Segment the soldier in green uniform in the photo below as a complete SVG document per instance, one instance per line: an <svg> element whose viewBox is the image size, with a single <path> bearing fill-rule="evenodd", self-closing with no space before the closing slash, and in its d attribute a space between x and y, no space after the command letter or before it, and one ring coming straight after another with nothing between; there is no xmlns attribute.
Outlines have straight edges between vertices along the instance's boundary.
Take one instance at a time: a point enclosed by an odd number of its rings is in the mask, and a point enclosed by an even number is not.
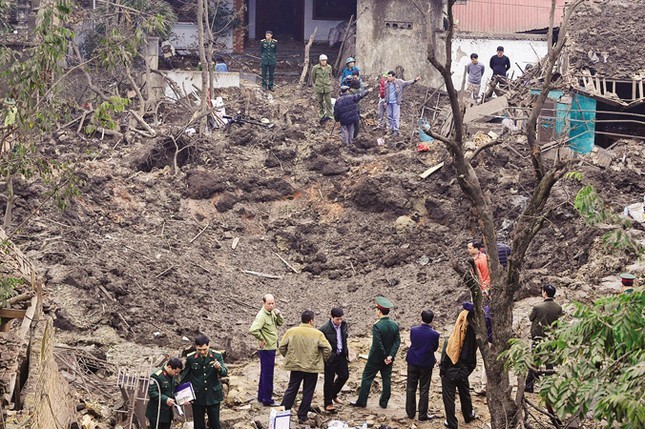
<svg viewBox="0 0 645 429"><path fill-rule="evenodd" d="M146 409L146 416L149 421L149 429L170 429L173 417L174 395L174 386L173 379L181 372L183 365L180 359L176 358L171 358L164 367L151 374L151 378L148 389L149 400Z"/></svg>
<svg viewBox="0 0 645 429"><path fill-rule="evenodd" d="M399 325L388 317L390 310L394 305L387 298L380 296L376 300L376 309L379 320L374 323L372 330L373 334L372 345L368 357L367 362L362 375L360 391L358 399L354 402L350 402L350 406L361 407L366 407L368 397L372 383L377 373L381 373L383 386L379 404L381 408L386 408L390 398L391 386L392 365L400 344L400 340Z"/></svg>
<svg viewBox="0 0 645 429"><path fill-rule="evenodd" d="M312 67L311 74L311 80L313 84L317 99L317 103L319 108L320 122L321 124L333 117L333 113L331 100L332 84L332 66L328 64L328 57L323 53L319 58L319 63Z"/></svg>
<svg viewBox="0 0 645 429"><path fill-rule="evenodd" d="M222 355L209 347L209 339L204 335L199 335L195 338L196 352L189 353L186 359L186 365L181 378L181 382L190 382L193 387L196 399L192 402L194 429L206 429L205 414L208 414L208 429L220 429L220 404L223 400L223 393L220 378L228 375L228 370L224 364Z"/></svg>
<svg viewBox="0 0 645 429"><path fill-rule="evenodd" d="M274 90L274 73L276 62L276 54L278 41L272 37L273 35L272 31L267 30L265 34L265 39L260 40L261 60L261 66L262 88L265 89Z"/></svg>

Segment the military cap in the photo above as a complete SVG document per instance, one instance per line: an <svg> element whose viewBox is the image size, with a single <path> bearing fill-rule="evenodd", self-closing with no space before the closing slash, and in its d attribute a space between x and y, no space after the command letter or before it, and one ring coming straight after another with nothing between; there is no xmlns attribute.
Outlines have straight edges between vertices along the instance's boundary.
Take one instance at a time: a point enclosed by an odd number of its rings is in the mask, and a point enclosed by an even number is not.
<svg viewBox="0 0 645 429"><path fill-rule="evenodd" d="M470 302L464 302L462 305L463 309L468 311L470 312L474 311L474 304Z"/></svg>
<svg viewBox="0 0 645 429"><path fill-rule="evenodd" d="M377 298L376 296L376 308L381 309L390 309L394 307L394 305L391 301L386 298L382 296L378 296Z"/></svg>
<svg viewBox="0 0 645 429"><path fill-rule="evenodd" d="M632 286L634 282L636 276L630 273L621 273L620 275L621 281L624 286Z"/></svg>

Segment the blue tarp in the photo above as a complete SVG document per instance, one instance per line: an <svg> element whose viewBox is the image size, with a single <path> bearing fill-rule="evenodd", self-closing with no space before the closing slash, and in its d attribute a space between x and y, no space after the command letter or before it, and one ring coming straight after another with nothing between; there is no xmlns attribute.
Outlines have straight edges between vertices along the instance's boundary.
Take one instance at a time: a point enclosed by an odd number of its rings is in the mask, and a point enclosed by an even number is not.
<svg viewBox="0 0 645 429"><path fill-rule="evenodd" d="M586 154L592 151L594 145L595 133L596 100L579 94L574 94L571 103L565 103L559 102L564 92L559 90L549 91L548 98L556 101L555 124L555 137L568 139L568 144L571 149L579 153ZM547 121L543 121L540 126L545 127L552 127L553 122ZM536 95L541 92L538 90L531 90L531 93Z"/></svg>

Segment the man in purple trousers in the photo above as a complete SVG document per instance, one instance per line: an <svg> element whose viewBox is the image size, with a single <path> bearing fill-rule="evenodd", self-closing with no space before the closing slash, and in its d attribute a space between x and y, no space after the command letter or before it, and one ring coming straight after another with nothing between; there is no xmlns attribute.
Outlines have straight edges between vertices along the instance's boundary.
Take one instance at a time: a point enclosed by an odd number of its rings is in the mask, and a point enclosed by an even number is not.
<svg viewBox="0 0 645 429"><path fill-rule="evenodd" d="M278 332L277 327L283 325L284 321L280 311L275 306L275 300L272 294L267 294L262 298L263 304L248 332L253 335L259 342L258 354L260 359L260 375L257 400L266 406L275 406L279 404L273 400L273 383L276 351L278 343Z"/></svg>

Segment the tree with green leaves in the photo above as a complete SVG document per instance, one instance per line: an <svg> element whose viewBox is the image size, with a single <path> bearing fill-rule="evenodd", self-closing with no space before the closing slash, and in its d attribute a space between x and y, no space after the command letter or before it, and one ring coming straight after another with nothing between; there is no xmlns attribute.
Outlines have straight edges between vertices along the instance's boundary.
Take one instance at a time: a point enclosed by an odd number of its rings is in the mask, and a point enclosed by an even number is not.
<svg viewBox="0 0 645 429"><path fill-rule="evenodd" d="M74 34L67 27L68 18L71 12L71 3L67 0L59 0L53 4L45 6L39 13L38 22L33 35L36 43L21 51L0 45L0 68L7 90L1 95L3 104L0 126L0 176L3 180L5 207L3 227L7 229L11 226L15 199L14 187L17 180L29 180L38 178L49 186L44 202L54 198L61 206L77 193L76 182L69 166L44 155L41 148L50 133L67 114L67 104L59 95L63 88L59 85L65 72L60 65L64 63L67 47Z"/></svg>
<svg viewBox="0 0 645 429"><path fill-rule="evenodd" d="M645 294L638 290L630 294L626 293L600 299L591 305L574 303L570 317L561 320L552 332L532 350L526 342L515 338L510 343L510 348L502 354L508 368L512 368L521 377L525 376L529 368L537 369L548 363L555 365L555 369L542 378L539 387L539 398L548 411L541 411L535 404L531 404L533 414L546 414L553 425L559 428L565 428L576 422L591 427L613 428L618 427L632 429L645 427L645 299ZM530 413L525 413L525 426L531 427Z"/></svg>

